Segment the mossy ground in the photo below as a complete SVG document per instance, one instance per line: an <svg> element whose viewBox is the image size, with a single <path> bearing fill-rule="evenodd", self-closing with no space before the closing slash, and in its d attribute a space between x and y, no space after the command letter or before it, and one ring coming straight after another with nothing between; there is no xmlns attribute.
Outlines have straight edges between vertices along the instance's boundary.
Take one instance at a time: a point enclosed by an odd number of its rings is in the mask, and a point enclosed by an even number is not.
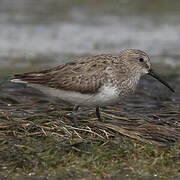
<svg viewBox="0 0 180 180"><path fill-rule="evenodd" d="M39 176L41 175L46 176L54 176L58 178L78 178L86 177L90 179L99 179L117 177L123 177L128 179L140 177L154 177L165 178L179 177L179 169L180 165L179 160L179 152L180 144L170 147L160 147L153 145L146 144L124 138L120 138L116 141L110 140L105 141L107 142L87 140L80 142L76 141L76 140L63 143L60 143L56 138L50 137L36 139L29 137L24 141L19 139L15 144L11 145L12 139L8 139L9 142L3 145L3 159L1 159L1 172L3 176L7 176L16 179L20 178L17 176L30 176L34 175Z"/></svg>
<svg viewBox="0 0 180 180"><path fill-rule="evenodd" d="M70 112L71 108L62 108L63 113L59 113L53 110L42 113L37 113L24 118L15 116L9 112L11 116L1 112L0 135L0 167L1 177L9 179L78 179L82 178L89 179L153 179L159 178L168 179L180 177L180 154L179 131L167 126L167 122L163 125L155 125L145 122L142 117L134 117L135 123L129 118L116 116L109 113L107 109L102 112L105 123L98 122L91 111L87 114L79 115L80 126L75 128L72 124L72 119L68 112ZM111 107L112 111L118 110L118 107Z"/></svg>
<svg viewBox="0 0 180 180"><path fill-rule="evenodd" d="M180 179L180 101L179 82L177 78L172 75L171 79L176 85L176 93L173 95L165 89L159 84L153 84L155 81L149 78L142 82L135 95L126 99L116 106L101 109L101 114L105 122L98 122L93 109L78 114L79 126L74 128L71 114L73 107L66 104L59 100L44 96L39 92L24 86L6 82L0 83L0 179L29 180L35 180L48 179L52 180L61 179L144 179Z"/></svg>

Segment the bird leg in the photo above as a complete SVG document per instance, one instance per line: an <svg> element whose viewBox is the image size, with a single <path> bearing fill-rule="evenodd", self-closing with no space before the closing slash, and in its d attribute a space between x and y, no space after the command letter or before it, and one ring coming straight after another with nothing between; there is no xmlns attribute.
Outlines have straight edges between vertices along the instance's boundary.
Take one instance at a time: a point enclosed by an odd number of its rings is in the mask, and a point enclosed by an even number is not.
<svg viewBox="0 0 180 180"><path fill-rule="evenodd" d="M96 115L99 121L102 122L104 121L101 119L100 110L99 106L97 107L96 108Z"/></svg>
<svg viewBox="0 0 180 180"><path fill-rule="evenodd" d="M79 126L78 125L77 118L77 112L79 108L79 106L77 105L75 105L72 113L73 117L73 122L75 127Z"/></svg>

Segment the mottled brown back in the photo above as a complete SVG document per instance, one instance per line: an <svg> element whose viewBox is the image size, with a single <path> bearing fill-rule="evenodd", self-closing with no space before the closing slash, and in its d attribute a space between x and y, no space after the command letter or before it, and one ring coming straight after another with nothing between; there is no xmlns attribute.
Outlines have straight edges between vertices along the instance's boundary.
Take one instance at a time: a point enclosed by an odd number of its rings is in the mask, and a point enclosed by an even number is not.
<svg viewBox="0 0 180 180"><path fill-rule="evenodd" d="M112 64L114 64L114 68L119 63L118 56L114 56L109 54L105 54L101 55L96 56L79 59L78 61L71 62L49 69L37 72L32 72L16 75L15 74L15 78L29 83L33 83L43 85L49 87L65 90L75 91L80 92L85 94L89 94L97 92L100 87L105 83L107 82L107 77L108 79L109 75L105 69L108 67L112 67Z"/></svg>

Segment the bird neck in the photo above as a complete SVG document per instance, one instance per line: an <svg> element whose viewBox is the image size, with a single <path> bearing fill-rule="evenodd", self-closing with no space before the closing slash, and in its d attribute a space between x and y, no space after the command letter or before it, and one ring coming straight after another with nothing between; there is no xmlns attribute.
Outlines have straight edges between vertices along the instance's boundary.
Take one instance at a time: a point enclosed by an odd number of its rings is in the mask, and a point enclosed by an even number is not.
<svg viewBox="0 0 180 180"><path fill-rule="evenodd" d="M141 75L140 73L134 74L133 72L133 75L130 75L128 76L124 79L120 81L119 81L118 85L119 93L120 95L125 97L126 96L130 94L133 94L135 90L140 79Z"/></svg>

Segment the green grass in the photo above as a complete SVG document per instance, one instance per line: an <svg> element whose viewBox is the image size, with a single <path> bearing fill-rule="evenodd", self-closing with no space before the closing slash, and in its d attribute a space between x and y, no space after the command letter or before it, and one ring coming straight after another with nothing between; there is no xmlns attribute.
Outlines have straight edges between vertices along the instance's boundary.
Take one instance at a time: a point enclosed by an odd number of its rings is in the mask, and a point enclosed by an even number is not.
<svg viewBox="0 0 180 180"><path fill-rule="evenodd" d="M115 124L114 120L111 123L107 122L103 124L96 121L91 113L86 118L80 117L81 126L76 128L71 125L71 117L67 115L64 115L53 112L44 114L36 114L26 118L18 118L18 117L6 116L3 114L1 116L0 130L1 136L0 136L0 172L2 177L7 177L7 179L19 179L21 177L22 179L26 179L26 177L31 177L39 179L40 177L53 177L55 179L78 179L83 177L87 179L114 179L125 178L125 179L151 179L153 178L171 179L176 177L180 177L180 144L177 139L171 146L172 143L158 141L159 139L155 139L153 133L155 133L154 125L142 122L147 125L145 127L153 132L151 138L150 137L149 133L147 137L146 131L133 131L133 129L128 126L128 129L123 125L126 122L126 125L129 122L130 124L131 120L124 117L124 120L121 120L121 124ZM159 131L170 130L167 127L162 127L156 132L159 137L161 135L161 139L168 139L164 133L164 138ZM111 117L110 114L103 113L104 119L107 120ZM138 119L136 123L140 123L140 120L143 121L143 119ZM112 123L114 122L114 125L112 129ZM172 137L169 137L170 142Z"/></svg>
<svg viewBox="0 0 180 180"><path fill-rule="evenodd" d="M180 175L180 165L179 156L180 142L171 147L160 147L156 145L145 144L125 138L121 138L117 140L107 140L106 142L85 140L81 142L74 140L61 143L58 142L57 138L51 137L46 137L35 139L30 137L25 139L16 139L16 143L10 144L15 140L9 139L3 144L4 148L1 151L1 172L4 176L15 177L31 174L36 175L49 175L59 177L74 177L78 178L83 177L105 178L116 176L122 176L131 178L136 177L148 177L171 178Z"/></svg>

